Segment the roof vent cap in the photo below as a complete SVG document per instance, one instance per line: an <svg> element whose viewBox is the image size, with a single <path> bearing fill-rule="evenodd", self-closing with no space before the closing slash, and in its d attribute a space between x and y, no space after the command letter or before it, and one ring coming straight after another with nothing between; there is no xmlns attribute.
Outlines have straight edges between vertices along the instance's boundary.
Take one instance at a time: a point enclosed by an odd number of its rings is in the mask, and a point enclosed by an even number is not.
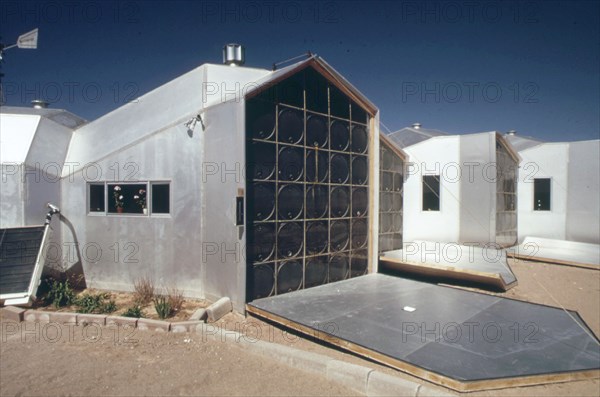
<svg viewBox="0 0 600 397"><path fill-rule="evenodd" d="M34 99L36 100L32 100L31 103L32 107L36 109L44 109L48 108L49 103L46 101L39 99Z"/></svg>
<svg viewBox="0 0 600 397"><path fill-rule="evenodd" d="M517 133L517 131L515 130L511 130L507 132L507 135L512 136L516 135Z"/></svg>
<svg viewBox="0 0 600 397"><path fill-rule="evenodd" d="M412 126L412 128L416 129L420 129L421 127L421 123L413 123Z"/></svg>
<svg viewBox="0 0 600 397"><path fill-rule="evenodd" d="M233 66L240 66L244 65L245 61L245 48L239 44L232 43L224 46L223 49L223 64Z"/></svg>

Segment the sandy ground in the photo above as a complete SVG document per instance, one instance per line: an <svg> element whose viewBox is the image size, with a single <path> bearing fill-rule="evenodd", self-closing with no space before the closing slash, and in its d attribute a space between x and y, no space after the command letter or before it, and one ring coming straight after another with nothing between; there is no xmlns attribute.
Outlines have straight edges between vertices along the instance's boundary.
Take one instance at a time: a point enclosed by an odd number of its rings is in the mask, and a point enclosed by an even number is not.
<svg viewBox="0 0 600 397"><path fill-rule="evenodd" d="M88 396L112 395L125 396L143 395L162 396L172 395L221 396L247 395L256 396L268 395L273 396L286 395L341 396L357 394L335 383L327 382L323 378L281 365L272 360L250 354L238 344L211 340L196 334L178 334L135 331L128 339L104 328L102 334L93 339L94 332L88 333L83 327L61 328L62 337L57 337L56 328L35 331L34 324L27 323L29 333L3 331L0 352L0 396L13 396L81 395Z"/></svg>
<svg viewBox="0 0 600 397"><path fill-rule="evenodd" d="M67 331L57 342L51 343L56 334L46 335L40 330L24 337L21 332L9 335L3 327L0 348L0 395L274 395L351 395L355 393L319 377L286 367L265 358L252 355L234 343L205 340L199 335L165 334L137 331L132 336L137 342L130 341L125 334L116 335L109 331L93 340L78 327L73 328L72 337ZM519 281L519 285L506 293L496 295L577 310L596 335L600 335L600 271L522 261L510 261L511 266ZM395 370L291 333L255 318L232 313L220 320L217 325L251 335L260 339L326 355L434 387L433 385ZM600 379L472 393L473 396L600 396ZM41 335L38 341L34 335Z"/></svg>

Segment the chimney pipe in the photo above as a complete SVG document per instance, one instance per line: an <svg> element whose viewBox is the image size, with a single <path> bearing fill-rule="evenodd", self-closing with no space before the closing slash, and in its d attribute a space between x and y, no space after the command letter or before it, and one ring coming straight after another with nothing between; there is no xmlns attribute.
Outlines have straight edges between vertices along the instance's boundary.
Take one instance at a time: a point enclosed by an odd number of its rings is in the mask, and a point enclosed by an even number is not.
<svg viewBox="0 0 600 397"><path fill-rule="evenodd" d="M511 130L507 132L507 135L512 136L516 135L517 133L517 131L515 130Z"/></svg>
<svg viewBox="0 0 600 397"><path fill-rule="evenodd" d="M420 129L421 127L421 123L413 123L412 126L412 128L416 129Z"/></svg>
<svg viewBox="0 0 600 397"><path fill-rule="evenodd" d="M223 64L233 66L240 66L244 65L245 61L245 48L239 44L232 43L224 46L223 49Z"/></svg>
<svg viewBox="0 0 600 397"><path fill-rule="evenodd" d="M31 103L32 107L36 109L43 109L48 108L49 103L46 101L38 99L34 100L32 100Z"/></svg>

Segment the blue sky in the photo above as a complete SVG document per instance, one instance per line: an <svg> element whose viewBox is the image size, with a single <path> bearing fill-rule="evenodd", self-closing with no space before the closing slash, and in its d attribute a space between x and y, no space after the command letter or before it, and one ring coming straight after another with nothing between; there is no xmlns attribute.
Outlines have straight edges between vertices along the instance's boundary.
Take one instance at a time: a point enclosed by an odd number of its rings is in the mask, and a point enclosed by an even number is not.
<svg viewBox="0 0 600 397"><path fill-rule="evenodd" d="M31 2L4 0L0 3L0 35L4 44L13 44L18 35L36 27L40 29L38 50L11 49L7 51L2 65L4 98L7 105L28 106L33 98L44 97L56 108L64 108L87 119L92 120L136 97L206 62L221 63L221 47L227 42L238 42L246 46L247 66L270 68L273 63L310 51L320 55L366 95L380 108L382 122L392 131L419 121L425 127L456 133L515 129L521 134L551 141L598 139L600 132L600 2L594 1L451 1L287 2L147 1Z"/></svg>

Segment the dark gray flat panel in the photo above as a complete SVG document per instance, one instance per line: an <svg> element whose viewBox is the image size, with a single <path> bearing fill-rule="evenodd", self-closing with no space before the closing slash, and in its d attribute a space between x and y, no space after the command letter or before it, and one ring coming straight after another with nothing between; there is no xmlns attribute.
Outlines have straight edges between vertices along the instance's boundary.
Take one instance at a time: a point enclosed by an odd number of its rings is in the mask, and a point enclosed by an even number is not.
<svg viewBox="0 0 600 397"><path fill-rule="evenodd" d="M577 314L559 309L378 274L365 276L278 296L256 300L248 305L317 331L326 331L336 337L390 357L460 381L473 381L596 369L600 369L600 343ZM405 306L416 308L413 312L404 311Z"/></svg>
<svg viewBox="0 0 600 397"><path fill-rule="evenodd" d="M6 294L26 292L28 288L32 278L36 260L41 246L44 232L44 226L37 227L0 229L0 294Z"/></svg>

